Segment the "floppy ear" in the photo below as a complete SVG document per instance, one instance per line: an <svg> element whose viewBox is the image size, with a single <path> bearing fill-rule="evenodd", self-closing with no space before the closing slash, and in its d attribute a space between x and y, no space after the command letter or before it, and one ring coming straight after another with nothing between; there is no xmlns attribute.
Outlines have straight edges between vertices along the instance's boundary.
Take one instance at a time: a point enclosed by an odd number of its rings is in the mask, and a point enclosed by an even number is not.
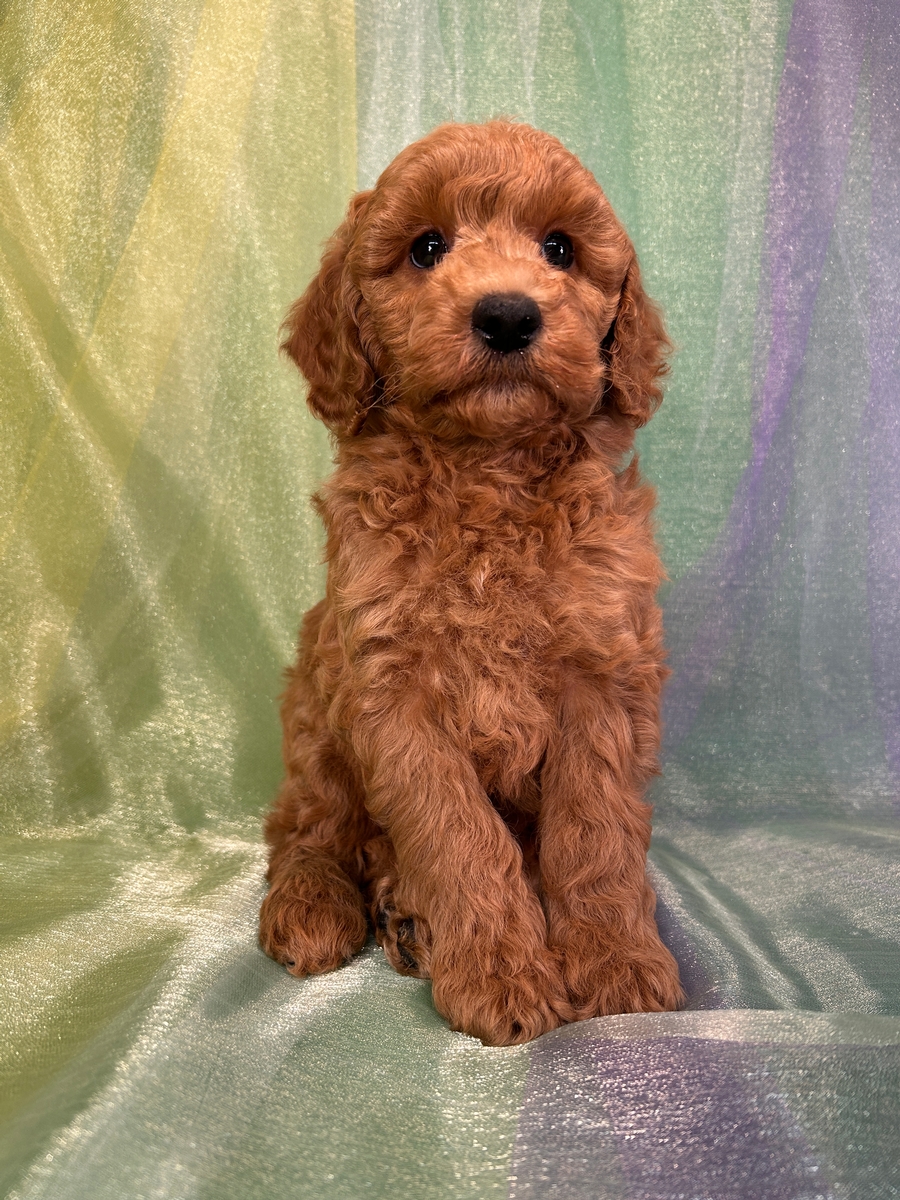
<svg viewBox="0 0 900 1200"><path fill-rule="evenodd" d="M375 374L362 348L359 333L360 310L363 303L361 293L350 277L346 261L353 237L363 215L371 192L360 192L352 198L346 218L327 244L318 272L303 294L291 307L282 327L285 335L281 347L294 361L310 384L307 401L312 411L336 433L350 432L358 413L366 408L375 387Z"/></svg>
<svg viewBox="0 0 900 1200"><path fill-rule="evenodd" d="M658 408L662 398L661 378L669 371L666 356L671 350L660 312L644 291L637 262L633 259L625 277L615 318L603 342L608 364L608 380L604 398L610 400L638 427L644 425Z"/></svg>

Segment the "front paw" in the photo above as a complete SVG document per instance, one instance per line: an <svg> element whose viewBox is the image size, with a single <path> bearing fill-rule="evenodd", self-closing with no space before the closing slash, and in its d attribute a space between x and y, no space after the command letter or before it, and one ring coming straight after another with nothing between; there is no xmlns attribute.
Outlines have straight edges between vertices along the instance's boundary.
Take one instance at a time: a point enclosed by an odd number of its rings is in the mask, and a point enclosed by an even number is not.
<svg viewBox="0 0 900 1200"><path fill-rule="evenodd" d="M503 946L473 946L465 952L443 958L436 947L432 952L433 1003L454 1029L478 1038L485 1044L495 1046L523 1043L574 1019L555 960L544 945L532 946L529 953L514 942Z"/></svg>
<svg viewBox="0 0 900 1200"><path fill-rule="evenodd" d="M646 936L631 942L622 937L605 937L595 927L570 927L564 940L556 940L562 963L562 977L577 1019L625 1013L676 1011L684 1000L676 961L657 936Z"/></svg>
<svg viewBox="0 0 900 1200"><path fill-rule="evenodd" d="M260 945L269 956L286 966L291 974L302 976L330 971L347 961L363 947L367 936L367 926L361 894L349 878L329 880L330 888L323 892L320 879L296 874L272 885L260 911Z"/></svg>

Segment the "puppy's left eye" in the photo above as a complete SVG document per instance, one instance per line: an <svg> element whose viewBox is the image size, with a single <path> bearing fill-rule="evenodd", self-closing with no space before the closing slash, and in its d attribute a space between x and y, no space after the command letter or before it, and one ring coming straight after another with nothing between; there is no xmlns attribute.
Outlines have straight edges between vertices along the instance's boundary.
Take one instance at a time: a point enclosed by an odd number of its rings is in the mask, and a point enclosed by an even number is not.
<svg viewBox="0 0 900 1200"><path fill-rule="evenodd" d="M567 269L572 265L575 255L573 246L569 237L561 232L555 231L546 236L541 246L541 253L550 264L561 269Z"/></svg>
<svg viewBox="0 0 900 1200"><path fill-rule="evenodd" d="M410 256L413 265L421 269L429 269L434 267L447 252L448 248L441 234L434 230L430 230L417 238L412 244Z"/></svg>

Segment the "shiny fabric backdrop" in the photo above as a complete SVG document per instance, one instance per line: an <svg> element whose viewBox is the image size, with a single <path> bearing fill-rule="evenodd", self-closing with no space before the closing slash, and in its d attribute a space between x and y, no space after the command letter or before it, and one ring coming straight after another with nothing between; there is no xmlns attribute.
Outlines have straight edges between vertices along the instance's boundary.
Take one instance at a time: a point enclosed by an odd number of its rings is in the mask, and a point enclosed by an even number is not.
<svg viewBox="0 0 900 1200"><path fill-rule="evenodd" d="M0 1193L20 1198L474 1196L630 1198L886 1197L900 1195L900 933L897 856L900 753L900 49L893 0L339 0L13 0L0 7L0 582L2 907L0 911ZM492 1050L445 1029L423 983L394 976L373 947L335 975L297 983L255 948L255 913L263 891L260 819L280 775L275 698L301 613L321 592L320 535L306 498L329 467L328 439L304 411L299 382L277 355L277 327L354 188L368 185L401 146L443 119L475 120L515 114L557 134L593 169L632 234L679 351L665 405L640 440L643 466L659 487L660 535L671 579L664 594L674 676L667 692L665 774L658 784L652 865L665 933L681 961L692 1012L582 1023L520 1048Z"/></svg>

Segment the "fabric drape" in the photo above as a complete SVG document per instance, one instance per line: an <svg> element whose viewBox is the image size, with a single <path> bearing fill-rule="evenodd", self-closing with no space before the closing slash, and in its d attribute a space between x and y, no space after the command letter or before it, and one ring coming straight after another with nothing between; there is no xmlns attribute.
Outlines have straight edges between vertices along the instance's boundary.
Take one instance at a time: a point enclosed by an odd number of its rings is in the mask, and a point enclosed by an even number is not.
<svg viewBox="0 0 900 1200"><path fill-rule="evenodd" d="M355 0L15 0L0 12L0 1195L24 1198L521 1197L627 1200L890 1197L900 1190L900 867L900 37L894 0ZM640 437L641 468L656 485L670 666L651 858L662 932L683 967L688 1012L586 1021L519 1048L491 1049L445 1028L425 983L394 975L374 945L337 973L299 982L257 949L256 915L264 890L261 821L280 778L277 697L302 613L322 594L321 531L307 498L330 468L327 434L305 411L301 381L278 353L278 328L355 189L368 186L401 147L443 120L480 120L503 113L557 134L596 174L636 244L649 292L662 304L676 351L664 406Z"/></svg>

